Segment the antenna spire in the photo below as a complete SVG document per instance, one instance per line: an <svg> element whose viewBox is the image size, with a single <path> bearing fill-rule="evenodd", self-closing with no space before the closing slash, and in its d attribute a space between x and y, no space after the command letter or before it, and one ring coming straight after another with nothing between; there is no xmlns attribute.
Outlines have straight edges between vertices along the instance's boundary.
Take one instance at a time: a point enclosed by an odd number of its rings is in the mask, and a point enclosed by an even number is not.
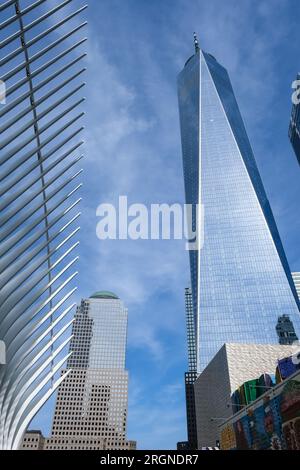
<svg viewBox="0 0 300 470"><path fill-rule="evenodd" d="M194 31L193 37L194 35L194 41L195 51L196 53L200 50L199 45L199 44L196 33Z"/></svg>

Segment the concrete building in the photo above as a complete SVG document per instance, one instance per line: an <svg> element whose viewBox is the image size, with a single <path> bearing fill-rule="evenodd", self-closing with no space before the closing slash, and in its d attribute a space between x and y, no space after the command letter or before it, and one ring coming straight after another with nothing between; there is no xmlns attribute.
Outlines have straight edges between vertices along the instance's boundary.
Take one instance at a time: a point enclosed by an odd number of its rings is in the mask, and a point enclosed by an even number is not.
<svg viewBox="0 0 300 470"><path fill-rule="evenodd" d="M125 364L127 333L127 311L122 302L114 293L104 291L94 293L90 298L82 300L77 309L72 330L73 336L69 347L72 353L67 362L67 368L61 372L66 376L58 391L52 429L51 437L44 440L44 449L51 450L113 449L118 450L132 449L136 448L136 443L126 439L127 418L128 386L128 373L125 369ZM30 442L31 434L26 433L23 440L22 449Z"/></svg>
<svg viewBox="0 0 300 470"><path fill-rule="evenodd" d="M276 327L277 335L278 333L279 344L292 344L299 339L295 331L294 325L289 315L284 314L278 317L278 321ZM292 272L292 276L298 297L300 298L300 272Z"/></svg>
<svg viewBox="0 0 300 470"><path fill-rule="evenodd" d="M61 450L103 450L107 449L105 439L96 439L98 438L93 439L89 438L84 440L74 438L70 439L59 439L45 438L40 430L30 430L25 433L20 449L21 450L54 450L52 449ZM127 441L126 450L136 450L136 441Z"/></svg>
<svg viewBox="0 0 300 470"><path fill-rule="evenodd" d="M295 347L286 345L246 344L230 343L226 343L222 347L199 376L194 385L195 391L195 398L198 442L198 449L207 446L215 446L218 439L219 441L219 427L225 418L229 418L232 414L231 401L231 394L241 385L246 381L259 377L263 373L274 373L277 365L277 360L295 353Z"/></svg>

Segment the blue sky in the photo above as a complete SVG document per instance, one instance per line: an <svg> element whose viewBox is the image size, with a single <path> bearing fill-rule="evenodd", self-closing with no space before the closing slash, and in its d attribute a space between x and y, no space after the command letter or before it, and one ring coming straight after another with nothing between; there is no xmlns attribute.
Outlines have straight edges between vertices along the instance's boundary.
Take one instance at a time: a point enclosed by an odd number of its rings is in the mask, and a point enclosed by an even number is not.
<svg viewBox="0 0 300 470"><path fill-rule="evenodd" d="M96 207L103 202L115 203L120 195L128 195L129 202L154 203L184 202L178 111L177 107L176 78L186 60L193 52L193 32L197 31L201 47L215 56L228 70L263 180L292 270L300 270L299 231L300 227L299 206L300 194L299 167L288 140L287 133L291 107L291 84L300 68L299 47L299 23L300 5L298 0L246 0L240 1L200 0L90 0L87 15L89 21L87 50L88 56L85 150L80 246L80 256L77 301L97 290L110 290L118 294L129 309L129 321L127 367L130 373L128 437L137 440L139 449L174 449L177 441L186 439L184 388L183 376L187 361L185 335L184 290L189 284L188 256L182 241L99 241L96 236ZM54 402L53 398L34 420L31 427L41 427L49 434ZM78 0L74 0L75 5L83 4Z"/></svg>

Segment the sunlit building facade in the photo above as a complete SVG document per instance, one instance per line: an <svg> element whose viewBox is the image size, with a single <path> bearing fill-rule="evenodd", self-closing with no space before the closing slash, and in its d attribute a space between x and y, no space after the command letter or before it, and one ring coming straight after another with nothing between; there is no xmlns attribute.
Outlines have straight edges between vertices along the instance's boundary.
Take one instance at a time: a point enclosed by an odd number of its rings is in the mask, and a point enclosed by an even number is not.
<svg viewBox="0 0 300 470"><path fill-rule="evenodd" d="M200 375L195 383L195 396L198 438L198 448L200 449L204 446L215 446L220 437L220 426L233 414L231 398L233 392L239 388L244 382L258 378L263 374L274 374L279 359L295 354L295 350L292 345L266 344L255 344L225 343ZM262 427L264 420L262 416L261 422L257 425ZM242 409L239 404L238 411Z"/></svg>

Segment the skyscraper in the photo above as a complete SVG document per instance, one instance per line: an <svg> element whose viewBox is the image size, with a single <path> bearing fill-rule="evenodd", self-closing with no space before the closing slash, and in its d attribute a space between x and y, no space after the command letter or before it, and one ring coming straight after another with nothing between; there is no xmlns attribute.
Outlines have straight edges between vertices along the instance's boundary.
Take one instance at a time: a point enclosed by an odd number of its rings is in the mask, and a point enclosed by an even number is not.
<svg viewBox="0 0 300 470"><path fill-rule="evenodd" d="M59 387L57 397L51 437L44 439L44 450L81 449L135 449L135 442L126 440L128 388L128 373L125 369L125 363L127 332L127 311L122 302L114 293L103 291L94 293L90 298L82 300L77 309L72 331L73 336L70 345L71 355L68 360L66 370L61 373L68 375ZM27 433L23 441L23 448L29 448L31 440L31 434Z"/></svg>
<svg viewBox="0 0 300 470"><path fill-rule="evenodd" d="M300 103L294 103L292 109L291 117L290 121L289 130L289 137L299 163L300 165ZM297 79L300 84L300 74L297 74Z"/></svg>
<svg viewBox="0 0 300 470"><path fill-rule="evenodd" d="M188 348L188 368L189 372L193 372L197 371L197 363L196 342L194 325L193 302L192 292L191 288L185 288L185 299L186 321L187 340Z"/></svg>
<svg viewBox="0 0 300 470"><path fill-rule="evenodd" d="M197 241L201 249L189 251L197 360L197 372L201 372L225 342L262 343L278 343L276 326L279 315L288 314L299 336L300 328L299 301L274 218L260 177L227 71L213 56L200 49L195 40L195 54L188 59L178 78L178 91L186 203L204 206L204 238ZM202 233L194 211L192 228Z"/></svg>
<svg viewBox="0 0 300 470"><path fill-rule="evenodd" d="M82 61L86 54L81 50L86 40L80 34L86 22L79 20L86 6L75 9L72 1L25 1L14 0L0 2L1 91L7 91L0 98L0 152L0 216L0 339L2 347L6 347L6 359L0 363L0 449L17 449L27 426L38 411L64 379L64 375L57 377L58 372L67 358L65 350L71 338L65 333L70 325L71 297L76 289L74 284L77 242L80 198L76 197L81 185L77 181L82 171L77 166L81 159L80 148L83 143L79 136L83 129L80 121L84 114L81 108L84 99L81 94L84 86Z"/></svg>

